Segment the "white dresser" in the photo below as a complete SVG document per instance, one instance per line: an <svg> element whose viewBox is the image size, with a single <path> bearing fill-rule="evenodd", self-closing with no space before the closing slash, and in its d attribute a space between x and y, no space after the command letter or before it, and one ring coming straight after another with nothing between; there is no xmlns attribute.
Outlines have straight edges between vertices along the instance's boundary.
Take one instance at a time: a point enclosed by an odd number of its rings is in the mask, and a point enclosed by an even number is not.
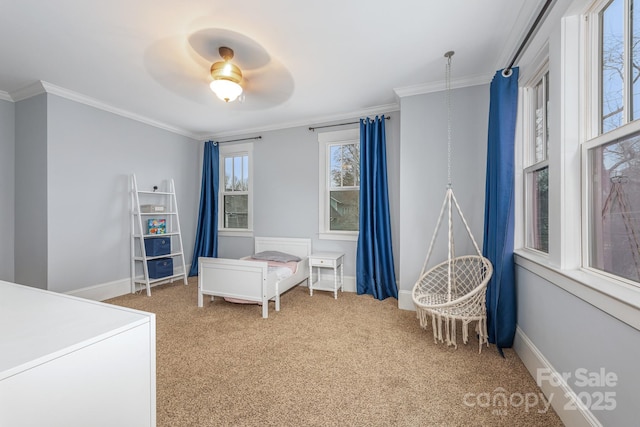
<svg viewBox="0 0 640 427"><path fill-rule="evenodd" d="M156 426L156 369L155 314L143 312L0 281L0 426L22 427L43 426L53 427L98 426Z"/></svg>

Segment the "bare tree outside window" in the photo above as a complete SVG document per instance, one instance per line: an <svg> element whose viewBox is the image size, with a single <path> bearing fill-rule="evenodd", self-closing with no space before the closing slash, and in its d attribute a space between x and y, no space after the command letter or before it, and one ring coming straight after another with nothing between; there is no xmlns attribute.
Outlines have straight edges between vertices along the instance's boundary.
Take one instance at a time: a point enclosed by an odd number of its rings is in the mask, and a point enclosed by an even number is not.
<svg viewBox="0 0 640 427"><path fill-rule="evenodd" d="M248 229L248 200L249 178L248 155L235 156L225 157L224 162L224 190L223 194L224 212L224 228L237 229Z"/></svg>
<svg viewBox="0 0 640 427"><path fill-rule="evenodd" d="M623 22L624 16L623 8L624 0L614 0L601 14L602 32L601 39L602 47L601 62L602 66L601 73L601 121L602 133L605 133L622 125L624 116L624 78L625 68Z"/></svg>
<svg viewBox="0 0 640 427"><path fill-rule="evenodd" d="M631 8L630 13L630 30L629 55L625 55L624 12L624 0L613 0L601 14L602 30L601 39L602 50L601 57L601 132L606 133L625 124L624 101L628 97L629 106L626 121L633 121L640 118L640 15ZM629 85L625 85L626 76L629 69L631 73ZM627 97L625 90L630 92Z"/></svg>
<svg viewBox="0 0 640 427"><path fill-rule="evenodd" d="M627 139L611 143L591 150L590 154L595 182L592 197L592 225L591 266L598 269L635 281L640 281L640 136L636 135Z"/></svg>
<svg viewBox="0 0 640 427"><path fill-rule="evenodd" d="M548 177L549 173L548 158L549 137L548 114L549 92L549 73L545 70L531 89L531 105L529 106L532 110L531 118L532 122L529 138L529 154L526 161L527 165L524 170L526 178L526 247L547 253L549 249L549 194Z"/></svg>
<svg viewBox="0 0 640 427"><path fill-rule="evenodd" d="M636 133L605 142L589 150L589 164L592 183L590 196L589 229L590 242L589 266L633 281L640 282L640 134ZM601 133L604 134L640 118L640 70L637 63L640 53L640 22L631 6L626 15L624 0L612 0L600 14L601 28ZM628 50L625 49L625 40L628 40ZM625 19L629 20L629 25L625 27ZM625 112L625 105L630 109Z"/></svg>
<svg viewBox="0 0 640 427"><path fill-rule="evenodd" d="M333 144L329 146L329 202L330 221L329 228L333 231L357 231L359 227L359 197L360 175L360 145L355 143Z"/></svg>

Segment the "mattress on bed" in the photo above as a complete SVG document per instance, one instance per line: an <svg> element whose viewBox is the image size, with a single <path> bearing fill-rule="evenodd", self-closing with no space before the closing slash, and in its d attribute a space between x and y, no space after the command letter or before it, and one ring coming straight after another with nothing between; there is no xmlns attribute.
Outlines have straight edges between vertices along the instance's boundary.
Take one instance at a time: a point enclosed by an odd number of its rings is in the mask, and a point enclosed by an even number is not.
<svg viewBox="0 0 640 427"><path fill-rule="evenodd" d="M285 262L271 261L267 261L269 275L275 272L278 281L283 280L290 277L296 273L298 266L298 262L294 261ZM262 305L262 302L258 301L252 301L230 297L224 297L225 301L238 304L253 304ZM264 261L255 259L251 257L244 257L243 260L257 261L264 262Z"/></svg>

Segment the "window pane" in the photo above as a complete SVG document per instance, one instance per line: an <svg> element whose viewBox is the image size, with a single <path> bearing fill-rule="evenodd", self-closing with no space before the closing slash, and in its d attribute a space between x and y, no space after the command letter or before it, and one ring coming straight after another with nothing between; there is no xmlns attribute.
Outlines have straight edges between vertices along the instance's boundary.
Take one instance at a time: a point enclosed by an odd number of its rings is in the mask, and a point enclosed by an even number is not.
<svg viewBox="0 0 640 427"><path fill-rule="evenodd" d="M243 160L242 165L243 163L242 184L242 191L248 191L249 183L249 178L248 174L249 169L248 164L248 156L246 155L242 158Z"/></svg>
<svg viewBox="0 0 640 427"><path fill-rule="evenodd" d="M601 68L602 93L601 97L602 125L602 132L604 133L616 128L623 124L623 115L624 81L623 77L625 72L624 55L624 42L623 31L624 25L623 0L613 0L602 13L602 30L601 39L602 49Z"/></svg>
<svg viewBox="0 0 640 427"><path fill-rule="evenodd" d="M342 186L342 145L331 145L330 148L330 186L334 188L338 188Z"/></svg>
<svg viewBox="0 0 640 427"><path fill-rule="evenodd" d="M329 154L330 158L330 174L329 179L331 188L352 187L359 186L360 149L359 144L340 144L340 145L331 145Z"/></svg>
<svg viewBox="0 0 640 427"><path fill-rule="evenodd" d="M232 180L233 166L233 162L232 164L233 158L231 157L226 157L224 161L225 176L224 177L224 185L225 191L231 191L232 189Z"/></svg>
<svg viewBox="0 0 640 427"><path fill-rule="evenodd" d="M248 195L224 195L224 228L231 228L248 229Z"/></svg>
<svg viewBox="0 0 640 427"><path fill-rule="evenodd" d="M591 199L590 226L591 247L590 252L590 266L635 281L640 281L640 230L639 226L640 216L640 136L637 134L590 150L589 157L593 179Z"/></svg>
<svg viewBox="0 0 640 427"><path fill-rule="evenodd" d="M528 236L527 243L529 247L544 252L548 253L548 167L545 167L528 174L528 189L530 204L528 211Z"/></svg>
<svg viewBox="0 0 640 427"><path fill-rule="evenodd" d="M545 160L546 155L545 142L547 137L546 120L545 90L545 86L546 81L543 79L536 85L535 92L536 99L535 104L535 132L533 149L534 147L534 156L533 154L534 164Z"/></svg>
<svg viewBox="0 0 640 427"><path fill-rule="evenodd" d="M233 174L234 180L233 185L233 189L237 191L242 191L242 157L233 157L233 165L234 169Z"/></svg>
<svg viewBox="0 0 640 427"><path fill-rule="evenodd" d="M343 146L343 186L359 186L359 169L360 155L359 144L348 144Z"/></svg>
<svg viewBox="0 0 640 427"><path fill-rule="evenodd" d="M339 231L357 231L359 228L359 190L346 190L344 191L330 191L329 195L330 215L330 230Z"/></svg>
<svg viewBox="0 0 640 427"><path fill-rule="evenodd" d="M545 126L544 124L545 144L545 159L547 159L549 154L548 152L549 150L549 119L548 121L549 113L549 105L550 97L549 99L550 94L549 87L549 73L547 72L544 77L544 95L545 105L544 118Z"/></svg>

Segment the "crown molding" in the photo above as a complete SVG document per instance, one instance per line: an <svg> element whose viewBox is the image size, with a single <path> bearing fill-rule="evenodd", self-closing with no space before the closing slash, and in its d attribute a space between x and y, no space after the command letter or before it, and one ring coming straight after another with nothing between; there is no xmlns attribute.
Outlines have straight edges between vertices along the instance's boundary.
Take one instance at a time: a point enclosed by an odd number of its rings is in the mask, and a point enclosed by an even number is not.
<svg viewBox="0 0 640 427"><path fill-rule="evenodd" d="M446 81L440 81L404 87L394 89L395 94L400 98L417 95L438 92L446 90ZM450 85L451 89L456 89L487 84L491 82L493 76L487 76L482 75L478 76L471 76L451 80Z"/></svg>
<svg viewBox="0 0 640 427"><path fill-rule="evenodd" d="M3 100L13 102L13 100L9 93L4 91L1 91L0 89L0 100Z"/></svg>
<svg viewBox="0 0 640 427"><path fill-rule="evenodd" d="M41 94L46 93L44 86L42 81L37 81L33 83L21 88L11 92L9 94L14 102L18 102Z"/></svg>
<svg viewBox="0 0 640 427"><path fill-rule="evenodd" d="M343 120L351 119L358 117L387 113L401 110L399 103L385 104L355 111L326 116L322 116L296 121L275 124L271 126L252 128L247 128L242 130L217 133L195 133L163 123L154 120L110 105L98 100L44 81L38 81L10 93L0 91L0 99L4 99L2 94L6 94L6 100L16 102L45 93L51 94L137 121L196 140L217 139L260 132L264 132Z"/></svg>
<svg viewBox="0 0 640 427"><path fill-rule="evenodd" d="M44 93L52 94L79 103L118 115L158 128L193 139L199 140L200 136L184 129L169 125L129 111L115 107L91 97L60 87L44 81L39 81L12 92L9 95L12 101L17 102Z"/></svg>
<svg viewBox="0 0 640 427"><path fill-rule="evenodd" d="M495 65L496 70L501 70L507 67L513 56L524 39L526 34L530 28L538 13L541 2L522 2L522 5L507 37L503 39L505 42ZM540 26L544 23L540 21ZM515 63L514 67L518 65Z"/></svg>
<svg viewBox="0 0 640 427"><path fill-rule="evenodd" d="M399 103L391 103L350 112L337 114L328 116L321 116L314 118L310 118L298 121L279 123L271 126L246 129L239 131L233 131L209 134L202 134L199 138L206 139L214 139L225 138L262 132L266 132L304 126L323 124L335 121L350 120L355 117L359 117L382 114L401 110Z"/></svg>

